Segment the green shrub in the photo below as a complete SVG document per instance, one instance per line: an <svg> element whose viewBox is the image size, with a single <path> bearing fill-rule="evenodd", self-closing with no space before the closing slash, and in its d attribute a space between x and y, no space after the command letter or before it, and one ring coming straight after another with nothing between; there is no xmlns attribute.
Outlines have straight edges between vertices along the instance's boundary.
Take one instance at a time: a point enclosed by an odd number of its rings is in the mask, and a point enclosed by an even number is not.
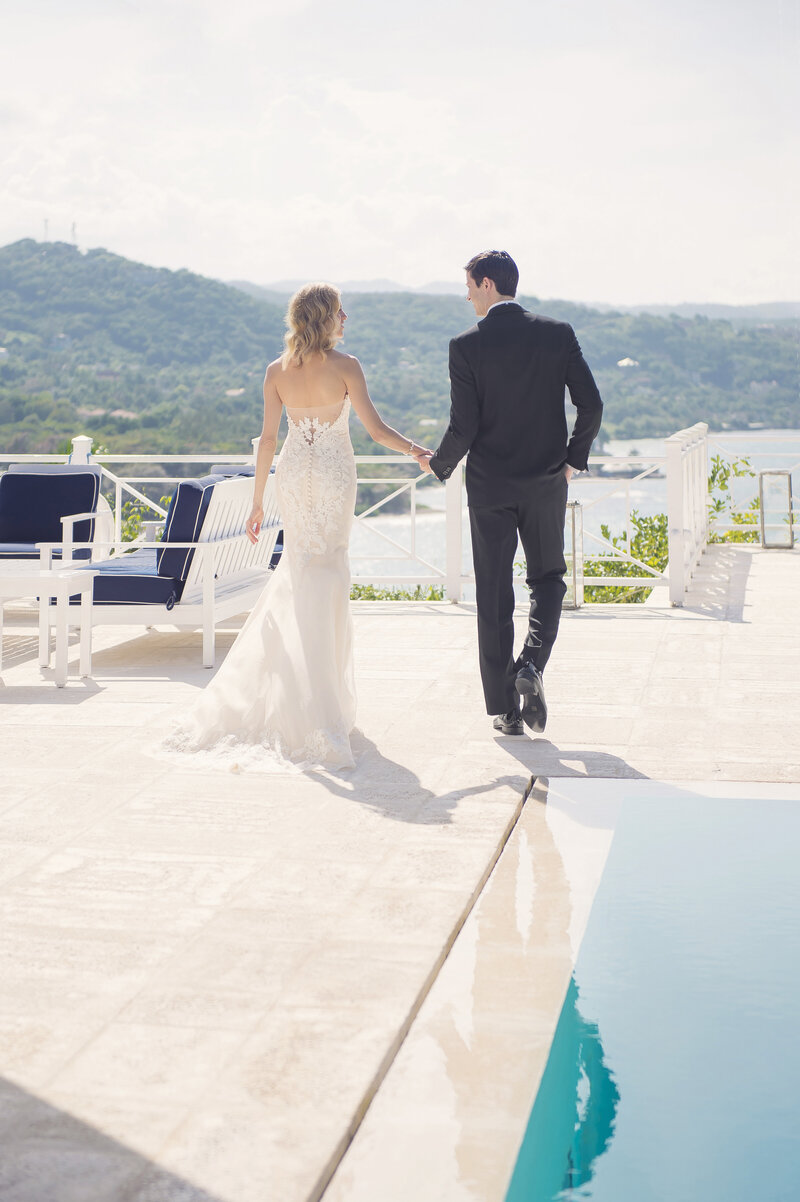
<svg viewBox="0 0 800 1202"><path fill-rule="evenodd" d="M753 498L746 509L734 510L729 481L736 478L754 477L755 473L747 458L738 458L731 461L724 460L721 455L714 455L712 461L708 484L709 488L709 515L710 525L708 543L758 543L760 538L758 530L730 530L719 532L712 527L715 521L727 521L736 526L750 526L759 523L760 502L758 497Z"/></svg>
<svg viewBox="0 0 800 1202"><path fill-rule="evenodd" d="M400 601L440 601L444 599L444 588L437 586L431 586L424 588L419 584L411 590L402 587L388 588L377 587L371 584L353 584L350 593L351 600L364 600L375 601L379 600Z"/></svg>
<svg viewBox="0 0 800 1202"><path fill-rule="evenodd" d="M642 515L636 510L631 510L630 521L634 531L629 547L627 531L617 536L611 535L609 527L605 524L600 527L603 538L624 553L629 554L648 566L660 572L664 571L668 562L668 530L667 515L663 513L647 516ZM587 602L617 602L642 603L652 592L652 584L643 582L641 586L630 588L626 586L605 586L599 585L585 586L583 599ZM632 562L613 560L611 551L607 551L584 561L584 575L589 576L624 576L641 577L641 568Z"/></svg>
<svg viewBox="0 0 800 1202"><path fill-rule="evenodd" d="M123 542L132 542L141 536L143 521L150 520L146 516L149 512L151 520L154 515L154 511L137 500L133 499L122 503L122 518L121 525ZM162 508L168 509L171 501L171 494L159 498L159 503Z"/></svg>

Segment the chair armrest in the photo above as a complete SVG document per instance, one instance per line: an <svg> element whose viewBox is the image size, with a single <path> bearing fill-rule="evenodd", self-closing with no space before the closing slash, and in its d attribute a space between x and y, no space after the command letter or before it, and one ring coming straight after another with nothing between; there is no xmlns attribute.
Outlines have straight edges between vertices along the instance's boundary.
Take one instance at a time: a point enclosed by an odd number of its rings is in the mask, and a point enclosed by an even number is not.
<svg viewBox="0 0 800 1202"><path fill-rule="evenodd" d="M111 552L120 545L114 541L92 542L81 542L75 543L67 539L62 542L38 542L34 544L40 555L40 564L42 568L51 568L53 552L57 550L62 552L61 566L73 566L72 554L76 550L87 549L91 551L106 548ZM88 566L88 562L80 561L80 566Z"/></svg>
<svg viewBox="0 0 800 1202"><path fill-rule="evenodd" d="M114 540L103 540L100 542L73 542L71 544L74 549L90 549L93 547L106 547L143 545L144 544L124 543L118 543ZM64 545L63 541L38 541L33 545L38 549L46 549L50 550L61 549Z"/></svg>
<svg viewBox="0 0 800 1202"><path fill-rule="evenodd" d="M88 512L65 515L61 517L62 528L68 525L72 527L76 521L87 520L95 520L97 517L97 511L90 511Z"/></svg>
<svg viewBox="0 0 800 1202"><path fill-rule="evenodd" d="M63 515L61 519L63 540L62 561L65 566L72 563L73 553L75 548L74 539L74 528L76 521L95 520L98 515L93 511L67 515Z"/></svg>
<svg viewBox="0 0 800 1202"><path fill-rule="evenodd" d="M217 539L199 542L159 542L153 545L159 550L184 549L195 549L200 550L221 547L238 542L247 537L245 531L241 531L240 533ZM276 527L280 529L281 523L272 523L269 528ZM137 544L141 546L146 544Z"/></svg>
<svg viewBox="0 0 800 1202"><path fill-rule="evenodd" d="M115 541L89 542L77 542L69 544L72 550L102 548L125 550L152 548L159 550L178 549L192 549L206 552L238 542L247 537L245 531L239 533L210 541L198 542L165 542L149 543L139 540L119 543ZM64 542L38 542L34 545L39 551L51 555L54 550L63 550ZM268 528L281 527L281 522L272 522Z"/></svg>

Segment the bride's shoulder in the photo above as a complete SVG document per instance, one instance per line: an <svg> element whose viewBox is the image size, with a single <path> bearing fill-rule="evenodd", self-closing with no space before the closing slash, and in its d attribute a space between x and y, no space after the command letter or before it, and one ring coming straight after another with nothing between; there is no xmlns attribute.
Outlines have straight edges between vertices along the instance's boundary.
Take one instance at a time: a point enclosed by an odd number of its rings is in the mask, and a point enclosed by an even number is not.
<svg viewBox="0 0 800 1202"><path fill-rule="evenodd" d="M343 374L351 374L361 372L361 365L357 357L337 350L332 350L327 353L331 361Z"/></svg>

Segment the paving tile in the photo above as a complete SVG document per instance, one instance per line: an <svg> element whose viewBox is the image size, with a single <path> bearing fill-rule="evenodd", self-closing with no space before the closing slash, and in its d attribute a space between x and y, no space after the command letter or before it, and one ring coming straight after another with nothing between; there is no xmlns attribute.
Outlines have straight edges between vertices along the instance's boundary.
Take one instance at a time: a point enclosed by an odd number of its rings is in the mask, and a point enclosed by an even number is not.
<svg viewBox="0 0 800 1202"><path fill-rule="evenodd" d="M505 836L530 779L800 781L794 717L800 707L800 635L796 622L800 558L737 548L711 548L685 606L597 607L566 613L546 681L551 716L546 737L499 738L485 714L477 674L474 605L354 604L360 703L357 768L347 773L234 774L157 758L150 750L165 720L211 678L200 664L197 634L98 629L94 680L58 691L23 654L0 686L0 754L5 772L0 811L0 1068L6 1078L6 1130L13 1138L2 1202L86 1201L87 1182L92 1202L303 1202L342 1141L370 1083ZM594 869L578 848L570 921L557 908L561 885L546 859L535 861L539 890L505 893L499 910L482 916L482 931L498 944L473 984L493 1022L471 1016L458 983L447 1001L454 1031L429 1030L421 1045L429 1137L416 1178L390 1180L406 1154L407 1113L389 1110L395 1141L381 1147L383 1182L356 1177L330 1199L456 1202L458 1173L482 1202L481 1163L502 1171L515 1087L495 1068L504 1055L497 1032L508 1029L542 1059L562 973L588 906ZM468 1037L476 1051L476 1098L458 1114L467 1135L444 1172L440 1156L452 1118L433 1088ZM540 947L520 960L509 954L504 912L536 929ZM521 984L539 991L519 1032L511 1000ZM220 656L233 643L237 621L219 639ZM470 962L451 952L454 969L469 974ZM504 856L492 879L500 880L510 861ZM20 645L36 634L18 625Z"/></svg>
<svg viewBox="0 0 800 1202"><path fill-rule="evenodd" d="M239 1031L212 1030L116 1021L107 1026L51 1080L47 1097L57 1099L60 1094L92 1100L93 1113L99 1113L101 1099L113 1099L120 1103L133 1099L137 1110L158 1109L168 1114L172 1107L194 1104L213 1085L241 1042Z"/></svg>

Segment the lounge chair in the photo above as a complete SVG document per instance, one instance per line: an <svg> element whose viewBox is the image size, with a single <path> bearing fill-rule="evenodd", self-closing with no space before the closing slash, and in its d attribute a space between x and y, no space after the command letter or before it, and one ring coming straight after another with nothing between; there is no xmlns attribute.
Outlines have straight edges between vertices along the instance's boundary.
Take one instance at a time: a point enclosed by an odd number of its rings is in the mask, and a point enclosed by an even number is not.
<svg viewBox="0 0 800 1202"><path fill-rule="evenodd" d="M121 624L164 625L203 630L203 665L213 666L216 622L249 610L266 584L271 569L275 567L282 551L278 540L281 529L272 475L265 490L263 529L255 547L245 535L245 523L251 508L253 491L252 472L225 478L219 474L181 481L175 487L160 541L90 564L95 573L91 625Z"/></svg>
<svg viewBox="0 0 800 1202"><path fill-rule="evenodd" d="M94 466L66 465L11 464L6 472L0 475L0 561L39 559L38 543L51 543L51 559L91 559L95 539L107 541L113 528L109 506L100 493L101 469ZM71 544L82 543L81 550L72 551Z"/></svg>

